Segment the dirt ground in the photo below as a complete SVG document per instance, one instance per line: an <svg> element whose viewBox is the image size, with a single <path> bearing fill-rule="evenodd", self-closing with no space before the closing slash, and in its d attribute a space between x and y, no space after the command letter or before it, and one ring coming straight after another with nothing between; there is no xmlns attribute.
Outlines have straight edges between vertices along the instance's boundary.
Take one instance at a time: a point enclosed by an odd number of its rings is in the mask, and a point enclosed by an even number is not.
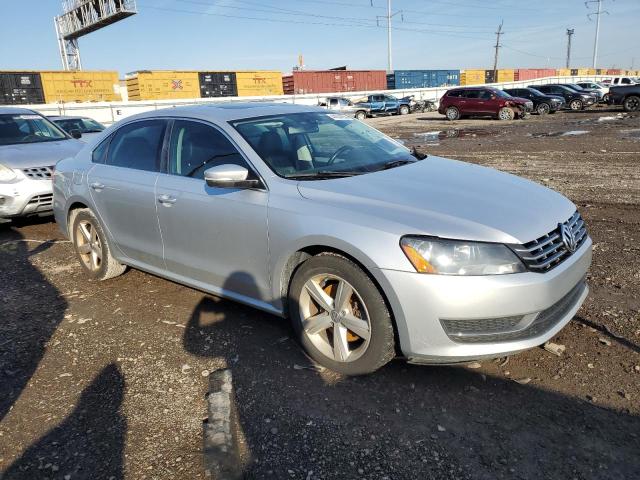
<svg viewBox="0 0 640 480"><path fill-rule="evenodd" d="M31 220L0 227L0 477L4 479L203 479L202 433L208 372L228 365L233 371L245 452L247 479L640 479L640 117L601 109L505 123L482 119L445 122L437 113L372 119L374 126L429 153L478 163L521 175L561 191L579 206L594 242L594 260L589 279L592 294L573 321L552 341L567 346L561 358L539 348L507 358L459 366L419 367L396 360L374 375L348 379L313 368L292 338L292 330L284 320L133 270L104 284L85 279L70 245L50 220Z"/></svg>

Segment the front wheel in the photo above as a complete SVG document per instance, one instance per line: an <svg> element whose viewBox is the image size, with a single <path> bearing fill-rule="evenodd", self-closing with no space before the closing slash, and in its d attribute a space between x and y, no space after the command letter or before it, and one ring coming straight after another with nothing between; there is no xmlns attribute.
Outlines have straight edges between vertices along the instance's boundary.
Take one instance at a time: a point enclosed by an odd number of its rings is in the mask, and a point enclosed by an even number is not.
<svg viewBox="0 0 640 480"><path fill-rule="evenodd" d="M372 373L390 361L395 355L394 332L391 317L383 297L366 273L350 260L334 254L322 254L305 261L296 271L289 288L288 305L293 326L303 347L316 362L336 372L348 375L359 375Z"/></svg>
<svg viewBox="0 0 640 480"><path fill-rule="evenodd" d="M549 104L545 103L542 103L537 106L536 110L539 116L540 115L545 115L549 113L550 112L550 108Z"/></svg>
<svg viewBox="0 0 640 480"><path fill-rule="evenodd" d="M72 227L71 234L76 253L83 269L88 276L98 280L104 280L115 277L121 274L126 270L126 266L118 262L112 255L110 246L102 228L97 218L90 209L82 209L75 214L72 221Z"/></svg>
<svg viewBox="0 0 640 480"><path fill-rule="evenodd" d="M623 105L624 110L628 112L634 112L640 110L640 97L638 96L629 96L624 100Z"/></svg>
<svg viewBox="0 0 640 480"><path fill-rule="evenodd" d="M406 105L401 105L399 108L399 115L407 115L410 111L409 107Z"/></svg>
<svg viewBox="0 0 640 480"><path fill-rule="evenodd" d="M499 110L498 114L498 118L503 121L507 121L512 120L515 118L515 112L512 108L506 107L504 107Z"/></svg>
<svg viewBox="0 0 640 480"><path fill-rule="evenodd" d="M569 105L571 110L575 111L580 110L582 110L584 107L583 102L580 100L572 100Z"/></svg>
<svg viewBox="0 0 640 480"><path fill-rule="evenodd" d="M367 116L365 111L357 111L355 115L355 118L361 121L365 120Z"/></svg>

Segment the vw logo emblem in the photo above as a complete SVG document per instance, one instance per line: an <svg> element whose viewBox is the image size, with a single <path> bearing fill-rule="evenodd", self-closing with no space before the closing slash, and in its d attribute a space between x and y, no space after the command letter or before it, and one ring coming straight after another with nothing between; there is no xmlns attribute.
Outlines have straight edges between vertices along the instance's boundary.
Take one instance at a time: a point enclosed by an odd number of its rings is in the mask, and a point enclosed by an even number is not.
<svg viewBox="0 0 640 480"><path fill-rule="evenodd" d="M569 226L568 224L559 224L559 227L562 241L568 251L572 253L576 250L577 246L577 241L574 234L573 230Z"/></svg>

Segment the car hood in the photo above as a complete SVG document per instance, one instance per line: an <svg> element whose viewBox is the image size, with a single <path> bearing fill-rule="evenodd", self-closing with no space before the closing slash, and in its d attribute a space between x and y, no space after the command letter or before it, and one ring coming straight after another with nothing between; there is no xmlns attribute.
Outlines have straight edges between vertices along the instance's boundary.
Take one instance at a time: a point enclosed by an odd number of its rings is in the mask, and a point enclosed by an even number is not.
<svg viewBox="0 0 640 480"><path fill-rule="evenodd" d="M60 160L74 155L84 147L85 143L72 139L57 141L0 146L0 164L13 168L25 168L54 165Z"/></svg>
<svg viewBox="0 0 640 480"><path fill-rule="evenodd" d="M430 156L427 159L408 165L369 174L339 179L299 182L298 188L301 195L324 206L342 210L346 219L358 222L399 234L419 234L458 239L508 243L525 243L552 231L559 223L568 220L576 209L575 205L558 193L528 180L492 169L458 161Z"/></svg>
<svg viewBox="0 0 640 480"><path fill-rule="evenodd" d="M528 99L520 97L514 97L508 100L510 101L519 104L524 104L531 103L532 101Z"/></svg>

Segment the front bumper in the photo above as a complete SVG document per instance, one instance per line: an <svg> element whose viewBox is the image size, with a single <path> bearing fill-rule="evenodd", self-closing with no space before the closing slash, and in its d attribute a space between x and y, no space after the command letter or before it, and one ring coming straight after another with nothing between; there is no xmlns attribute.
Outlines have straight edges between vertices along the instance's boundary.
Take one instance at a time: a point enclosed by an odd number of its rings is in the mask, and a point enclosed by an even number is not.
<svg viewBox="0 0 640 480"><path fill-rule="evenodd" d="M589 238L573 255L552 270L545 273L528 272L519 274L469 277L432 275L388 270L380 270L383 285L396 319L402 352L411 363L453 363L483 358L490 358L507 355L543 344L563 328L573 317L586 298L588 291L584 278L591 263L591 241ZM456 325L471 325L482 338L477 335L461 339L460 332L453 331ZM486 324L486 331L477 328Z"/></svg>
<svg viewBox="0 0 640 480"><path fill-rule="evenodd" d="M0 183L0 218L8 218L35 215L48 215L52 213L53 203L52 182L50 178L42 179L34 179L23 177L19 177L18 181L11 183Z"/></svg>

